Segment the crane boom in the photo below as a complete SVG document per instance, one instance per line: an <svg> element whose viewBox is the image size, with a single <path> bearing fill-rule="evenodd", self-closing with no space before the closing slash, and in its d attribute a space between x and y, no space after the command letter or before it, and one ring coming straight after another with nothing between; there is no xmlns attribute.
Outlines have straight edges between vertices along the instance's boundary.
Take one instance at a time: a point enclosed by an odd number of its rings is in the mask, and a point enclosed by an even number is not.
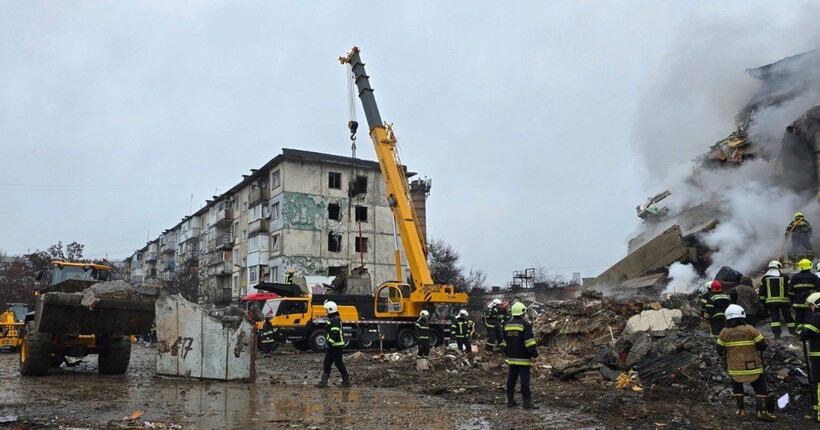
<svg viewBox="0 0 820 430"><path fill-rule="evenodd" d="M379 112L372 89L357 47L354 47L348 55L339 59L342 63L350 64L354 81L358 89L359 96L368 124L370 137L373 142L387 191L387 199L397 225L408 262L414 285L418 289L434 285L426 259L427 249L410 199L407 181L399 156L391 124L384 123Z"/></svg>

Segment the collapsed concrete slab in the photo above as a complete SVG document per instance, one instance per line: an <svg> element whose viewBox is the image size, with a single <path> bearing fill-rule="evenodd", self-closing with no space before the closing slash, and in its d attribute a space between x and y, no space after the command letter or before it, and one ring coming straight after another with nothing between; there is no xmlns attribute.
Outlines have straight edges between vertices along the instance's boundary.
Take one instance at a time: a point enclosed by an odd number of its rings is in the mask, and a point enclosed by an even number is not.
<svg viewBox="0 0 820 430"><path fill-rule="evenodd" d="M162 375L204 379L253 381L255 377L255 359L256 343L253 325L241 316L243 311L230 309L215 311L187 301L180 295L160 297L156 303L156 321L158 345L158 352L156 362L156 374Z"/></svg>
<svg viewBox="0 0 820 430"><path fill-rule="evenodd" d="M650 331L654 333L664 331L675 328L681 321L683 315L680 309L662 309L658 310L646 310L629 318L624 329L624 333L629 334L633 333Z"/></svg>

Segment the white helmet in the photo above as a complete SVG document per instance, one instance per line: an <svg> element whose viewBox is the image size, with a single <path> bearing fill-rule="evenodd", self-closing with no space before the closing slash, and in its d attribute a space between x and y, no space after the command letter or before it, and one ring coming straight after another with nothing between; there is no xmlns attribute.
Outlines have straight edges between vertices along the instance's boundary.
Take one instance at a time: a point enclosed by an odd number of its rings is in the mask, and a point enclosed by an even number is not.
<svg viewBox="0 0 820 430"><path fill-rule="evenodd" d="M461 309L458 314L460 316L464 317L468 316L468 311L464 309Z"/></svg>
<svg viewBox="0 0 820 430"><path fill-rule="evenodd" d="M337 304L335 302L331 301L326 301L324 304L324 308L325 308L328 314L336 313L338 310Z"/></svg>
<svg viewBox="0 0 820 430"><path fill-rule="evenodd" d="M423 310L420 312L420 316L425 317L429 316L429 312L427 310Z"/></svg>
<svg viewBox="0 0 820 430"><path fill-rule="evenodd" d="M500 299L496 298L491 303L492 306L496 306L501 304L503 302Z"/></svg>
<svg viewBox="0 0 820 430"><path fill-rule="evenodd" d="M782 268L782 264L777 260L773 260L768 264L768 268L773 269L780 269Z"/></svg>
<svg viewBox="0 0 820 430"><path fill-rule="evenodd" d="M820 262L819 262L816 267L816 271L819 272L820 272Z"/></svg>
<svg viewBox="0 0 820 430"><path fill-rule="evenodd" d="M735 304L731 304L726 308L725 313L725 318L726 320L742 318L746 318L746 314L744 309L740 306Z"/></svg>

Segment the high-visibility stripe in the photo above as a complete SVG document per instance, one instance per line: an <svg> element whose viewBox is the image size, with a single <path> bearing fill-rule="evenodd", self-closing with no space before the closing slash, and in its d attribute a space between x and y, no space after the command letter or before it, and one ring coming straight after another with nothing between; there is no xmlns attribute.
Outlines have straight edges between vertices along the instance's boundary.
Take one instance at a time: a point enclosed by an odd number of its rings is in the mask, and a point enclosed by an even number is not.
<svg viewBox="0 0 820 430"><path fill-rule="evenodd" d="M523 331L523 326L506 325L504 329L506 331Z"/></svg>
<svg viewBox="0 0 820 430"><path fill-rule="evenodd" d="M794 304L793 307L795 308L799 308L801 309L810 307L806 304Z"/></svg>
<svg viewBox="0 0 820 430"><path fill-rule="evenodd" d="M786 327L793 328L795 327L795 323L793 322L785 324L788 326Z"/></svg>
<svg viewBox="0 0 820 430"><path fill-rule="evenodd" d="M811 324L805 324L804 323L803 328L808 329L816 333L820 333L820 329Z"/></svg>
<svg viewBox="0 0 820 430"><path fill-rule="evenodd" d="M525 347L528 348L531 346L537 345L536 344L537 342L533 339L528 339L530 340L526 340L524 344Z"/></svg>
<svg viewBox="0 0 820 430"><path fill-rule="evenodd" d="M429 339L429 337L427 336L418 336L418 339Z"/></svg>
<svg viewBox="0 0 820 430"><path fill-rule="evenodd" d="M754 340L755 343L759 342L764 340L764 338L762 334L760 335L758 335Z"/></svg>
<svg viewBox="0 0 820 430"><path fill-rule="evenodd" d="M755 341L749 340L747 341L736 341L726 342L722 344L723 346L730 347L749 346L753 346L755 345Z"/></svg>
<svg viewBox="0 0 820 430"><path fill-rule="evenodd" d="M264 339L260 342L263 343L271 343L275 341L272 339Z"/></svg>
<svg viewBox="0 0 820 430"><path fill-rule="evenodd" d="M809 352L808 356L809 355L811 357L820 357L820 351L816 351L814 352Z"/></svg>
<svg viewBox="0 0 820 430"><path fill-rule="evenodd" d="M726 345L724 341L722 339L718 338L717 340L717 344L721 346L725 346Z"/></svg>
<svg viewBox="0 0 820 430"><path fill-rule="evenodd" d="M820 421L820 382L818 382L817 385L817 405L815 405L815 409L817 410L817 421Z"/></svg>
<svg viewBox="0 0 820 430"><path fill-rule="evenodd" d="M508 365L515 365L530 366L533 364L532 363L531 359L509 358L506 361Z"/></svg>
<svg viewBox="0 0 820 430"><path fill-rule="evenodd" d="M759 369L747 370L729 370L728 372L730 376L744 376L749 375L762 374L764 369L760 368Z"/></svg>
<svg viewBox="0 0 820 430"><path fill-rule="evenodd" d="M812 284L797 284L793 285L793 288L797 289L798 288L815 288L815 284L811 283Z"/></svg>
<svg viewBox="0 0 820 430"><path fill-rule="evenodd" d="M765 299L765 303L769 304L770 303L790 303L789 299L785 297L771 297Z"/></svg>
<svg viewBox="0 0 820 430"><path fill-rule="evenodd" d="M725 313L721 312L720 313L716 313L711 315L712 318L720 316L722 317L725 316Z"/></svg>

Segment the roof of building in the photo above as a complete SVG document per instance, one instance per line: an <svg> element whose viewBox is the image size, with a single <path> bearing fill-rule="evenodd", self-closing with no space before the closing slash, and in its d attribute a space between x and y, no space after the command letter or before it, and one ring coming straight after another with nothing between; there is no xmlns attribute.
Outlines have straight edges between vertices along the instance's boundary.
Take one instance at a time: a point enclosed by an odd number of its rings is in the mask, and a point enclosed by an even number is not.
<svg viewBox="0 0 820 430"><path fill-rule="evenodd" d="M810 73L814 71L817 64L820 64L820 50L814 50L785 58L770 64L754 68L747 69L746 73L755 78L764 80L779 76L786 75L797 72L806 72Z"/></svg>

